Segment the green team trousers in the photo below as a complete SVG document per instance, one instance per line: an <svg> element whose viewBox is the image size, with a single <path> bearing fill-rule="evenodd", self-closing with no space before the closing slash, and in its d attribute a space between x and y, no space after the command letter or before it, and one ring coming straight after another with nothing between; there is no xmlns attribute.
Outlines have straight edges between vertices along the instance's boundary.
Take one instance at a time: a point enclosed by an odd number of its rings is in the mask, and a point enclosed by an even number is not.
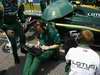
<svg viewBox="0 0 100 75"><path fill-rule="evenodd" d="M41 63L46 61L53 56L54 56L55 52L56 52L55 49L51 49L53 50L49 50L44 52L40 55L38 56L34 56L29 52L26 57L25 66L24 64L23 74L21 75L37 75L37 73L39 69L39 67Z"/></svg>

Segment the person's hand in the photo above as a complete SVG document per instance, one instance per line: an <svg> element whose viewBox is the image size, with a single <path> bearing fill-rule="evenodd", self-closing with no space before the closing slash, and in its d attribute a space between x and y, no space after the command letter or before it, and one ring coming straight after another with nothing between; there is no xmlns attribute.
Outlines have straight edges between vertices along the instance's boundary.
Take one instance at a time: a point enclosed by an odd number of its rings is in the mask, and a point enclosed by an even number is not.
<svg viewBox="0 0 100 75"><path fill-rule="evenodd" d="M36 44L38 45L34 45L35 48L40 48L40 45Z"/></svg>
<svg viewBox="0 0 100 75"><path fill-rule="evenodd" d="M34 45L35 43L34 47L36 48L40 48L40 43L38 39L36 40L35 38Z"/></svg>
<svg viewBox="0 0 100 75"><path fill-rule="evenodd" d="M36 48L40 48L40 44L35 44L34 47Z"/></svg>
<svg viewBox="0 0 100 75"><path fill-rule="evenodd" d="M47 46L43 45L42 47L41 45L42 50L48 50L49 48L49 46Z"/></svg>

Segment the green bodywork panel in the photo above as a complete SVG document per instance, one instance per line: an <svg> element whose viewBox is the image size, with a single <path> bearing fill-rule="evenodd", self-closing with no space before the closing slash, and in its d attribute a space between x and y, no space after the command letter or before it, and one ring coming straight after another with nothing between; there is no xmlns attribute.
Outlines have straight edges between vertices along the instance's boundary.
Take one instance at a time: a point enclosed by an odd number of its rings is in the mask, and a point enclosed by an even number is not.
<svg viewBox="0 0 100 75"><path fill-rule="evenodd" d="M82 6L73 7L73 5L69 6L71 5L69 5L66 3L70 3L66 1L65 3L67 4L67 7L63 5L64 7L60 8L60 4L59 4L56 2L48 6L47 7L44 11L42 17L44 19L47 21L51 21L52 19L54 22L55 18L57 21L55 22L59 24L56 26L66 27L64 28L71 29L69 28L74 29L87 29L95 31L99 32L98 31L100 32L100 9L97 7L93 8L89 7L80 7ZM59 10L61 10L60 12L60 16L59 18L58 10L56 10L58 6ZM54 10L56 15L56 17L54 14L53 16ZM63 20L63 22L59 22L62 20ZM71 7L71 6L72 6L72 10ZM60 2L59 0L58 2Z"/></svg>
<svg viewBox="0 0 100 75"><path fill-rule="evenodd" d="M59 18L63 17L68 14L72 12L73 10L73 6L67 1L63 0L61 1L59 0L55 2L47 6L47 7L44 11L42 15L42 18L47 21L53 20Z"/></svg>

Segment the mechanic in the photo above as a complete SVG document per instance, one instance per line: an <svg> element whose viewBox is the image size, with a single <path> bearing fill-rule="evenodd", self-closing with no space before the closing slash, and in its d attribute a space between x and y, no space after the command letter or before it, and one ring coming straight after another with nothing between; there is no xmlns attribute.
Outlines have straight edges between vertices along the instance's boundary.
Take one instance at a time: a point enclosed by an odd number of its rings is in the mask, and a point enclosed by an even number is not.
<svg viewBox="0 0 100 75"><path fill-rule="evenodd" d="M65 55L66 62L66 66L65 70L67 74L65 75L100 75L100 56L93 50L88 46L92 43L93 43L94 36L92 32L93 31L87 30L82 30L80 34L80 44L79 42L78 47L74 48L70 48L66 56Z"/></svg>
<svg viewBox="0 0 100 75"><path fill-rule="evenodd" d="M45 27L45 25L42 21L38 20L37 20L34 26L36 32L35 37L36 35L35 40L36 38L37 42L36 41L34 47L30 50L29 51L27 55L25 65L23 70L23 74L21 75L37 75L38 70L40 66L40 64L50 59L51 58L53 59L54 57L55 59L58 58L59 52L58 52L60 44L60 37L56 28L55 29L55 25L54 24L56 23L48 23Z"/></svg>
<svg viewBox="0 0 100 75"><path fill-rule="evenodd" d="M17 53L17 49L16 36L18 37L19 36L20 37L20 41L21 51L24 53L28 52L26 51L25 51L23 47L24 47L25 41L25 37L22 26L21 25L18 20L18 15L17 17L18 13L18 9L17 0L2 0L2 2L4 9L4 16L3 21L4 23L1 28L6 32L11 42L11 43L13 50L13 54L15 62L15 64L19 64L20 61Z"/></svg>

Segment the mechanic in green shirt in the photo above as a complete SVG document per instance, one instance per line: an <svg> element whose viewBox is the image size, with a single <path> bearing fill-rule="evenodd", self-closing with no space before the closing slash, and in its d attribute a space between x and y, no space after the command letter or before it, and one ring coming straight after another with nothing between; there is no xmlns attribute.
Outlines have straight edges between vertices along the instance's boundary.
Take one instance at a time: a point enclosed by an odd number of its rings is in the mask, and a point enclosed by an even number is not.
<svg viewBox="0 0 100 75"><path fill-rule="evenodd" d="M40 67L40 64L50 59L50 58L57 57L57 56L59 52L57 51L59 51L60 41L60 37L58 32L56 28L55 27L54 23L49 23L45 26L44 27L45 23L44 25L41 21L37 21L34 25L35 31L36 31L37 43L33 46L36 47L33 49L33 53L34 51L34 49L36 50L35 48L37 48L38 51L39 47L40 48L42 52L39 52L39 54L35 54L35 56L32 52L32 51L28 53L26 59L23 71L23 74L21 75L37 75L37 72Z"/></svg>

